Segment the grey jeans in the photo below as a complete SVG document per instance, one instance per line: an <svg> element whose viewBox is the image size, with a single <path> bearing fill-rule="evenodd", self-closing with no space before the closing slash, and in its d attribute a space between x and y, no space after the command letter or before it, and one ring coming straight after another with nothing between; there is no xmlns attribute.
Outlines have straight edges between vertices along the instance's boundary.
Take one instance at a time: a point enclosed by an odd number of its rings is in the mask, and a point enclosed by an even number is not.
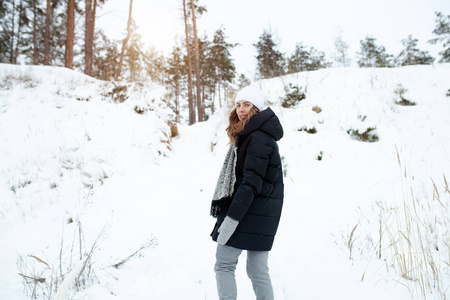
<svg viewBox="0 0 450 300"><path fill-rule="evenodd" d="M239 257L243 250L232 247L218 244L216 255L216 261L214 269L216 276L218 294L220 300L237 300L237 288L235 278L235 272ZM246 268L248 277L251 279L253 287L257 300L274 300L274 294L269 273L268 262L268 251L247 251L247 264Z"/></svg>

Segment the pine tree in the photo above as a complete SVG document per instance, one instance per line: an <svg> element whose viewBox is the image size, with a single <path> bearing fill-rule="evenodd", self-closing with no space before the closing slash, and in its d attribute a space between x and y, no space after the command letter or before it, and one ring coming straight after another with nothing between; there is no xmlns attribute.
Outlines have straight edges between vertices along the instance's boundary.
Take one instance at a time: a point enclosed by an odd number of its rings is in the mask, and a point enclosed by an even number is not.
<svg viewBox="0 0 450 300"><path fill-rule="evenodd" d="M204 7L200 7L195 4L193 0L191 0L190 3L192 23L193 24L194 46L194 61L195 65L196 83L196 91L197 105L198 121L200 122L204 121L204 108L203 101L201 95L201 89L200 66L199 45L197 33L196 18L197 12L200 16L207 9Z"/></svg>
<svg viewBox="0 0 450 300"><path fill-rule="evenodd" d="M329 67L330 65L331 64L327 62L325 58L325 53L316 49L312 47L310 49L310 59L308 63L307 68L309 71L317 70Z"/></svg>
<svg viewBox="0 0 450 300"><path fill-rule="evenodd" d="M185 34L186 44L185 42L187 53L188 78L188 96L189 118L189 125L193 125L196 121L195 110L193 95L192 90L193 86L192 77L192 68L191 51L189 35L189 34L188 11L186 7L186 0L182 0L185 29Z"/></svg>
<svg viewBox="0 0 450 300"><path fill-rule="evenodd" d="M63 66L65 62L65 48L67 32L67 11L68 1L58 0L26 0L27 5L30 17L30 22L23 32L23 42L19 53L24 55L28 62L34 64L39 64L50 65L50 64ZM74 9L75 13L81 13L76 3ZM74 47L78 43L77 38L74 34ZM74 57L79 52L74 50Z"/></svg>
<svg viewBox="0 0 450 300"><path fill-rule="evenodd" d="M371 37L366 37L364 41L360 41L361 52L357 53L358 59L359 57L358 64L361 67L393 67L393 56L386 53L386 50L384 46L376 46L376 39Z"/></svg>
<svg viewBox="0 0 450 300"><path fill-rule="evenodd" d="M77 39L74 20L77 18L76 14L82 15L82 11L77 6L78 1L56 0L9 0L0 2L0 62L16 63L18 60L33 64L40 64L65 66L66 60L65 53L66 47L66 43L71 41L67 39L68 33L68 9L69 3L73 3L73 15L74 21L70 20L74 26L72 32L73 39L72 46L72 67L79 67L79 61L73 59L79 55L79 44Z"/></svg>
<svg viewBox="0 0 450 300"><path fill-rule="evenodd" d="M325 60L325 56L324 52L319 51L312 47L309 48L309 50L301 43L297 43L294 53L288 58L288 74L300 72L305 71L310 71L317 70L322 68L326 68L329 64Z"/></svg>
<svg viewBox="0 0 450 300"><path fill-rule="evenodd" d="M217 88L219 99L219 106L222 107L221 91L225 82L231 83L235 76L235 67L234 62L231 56L230 50L238 44L235 44L226 42L226 36L223 28L221 26L214 34L213 40L210 48L208 60L207 66L208 65L212 67L211 74L213 85L213 90L214 96ZM214 102L212 102L213 111L214 109Z"/></svg>
<svg viewBox="0 0 450 300"><path fill-rule="evenodd" d="M33 40L33 56L32 54L33 60L33 64L36 65L38 64L38 50L37 31L37 25L39 16L38 15L38 7L37 0L32 0L33 23L33 28L32 32Z"/></svg>
<svg viewBox="0 0 450 300"><path fill-rule="evenodd" d="M356 54L360 55L359 56L358 65L361 67L375 67L376 65L376 60L378 53L378 49L376 45L375 46L375 41L376 39L370 37L366 37L364 41L360 41L361 52Z"/></svg>
<svg viewBox="0 0 450 300"><path fill-rule="evenodd" d="M442 56L439 61L440 63L445 62L450 62L450 15L445 16L440 12L435 12L436 16L436 26L432 33L438 37L429 41L430 43L435 44L439 42L443 43L444 50L438 53Z"/></svg>
<svg viewBox="0 0 450 300"><path fill-rule="evenodd" d="M182 86L183 76L183 54L180 47L174 47L170 56L167 61L167 75L166 84L168 84L175 96L175 108L174 110L176 114L176 123L180 122L180 98Z"/></svg>
<svg viewBox="0 0 450 300"><path fill-rule="evenodd" d="M7 18L9 11L6 1L0 1L0 63L8 62L7 61L8 47L9 33L8 35L9 23L7 19Z"/></svg>
<svg viewBox="0 0 450 300"><path fill-rule="evenodd" d="M20 21L20 5L21 1L17 0L11 0L7 1L0 1L0 22L1 26L0 35L0 54L1 62L13 64L17 62L16 51L19 44L20 29L18 29L19 25L23 21Z"/></svg>
<svg viewBox="0 0 450 300"><path fill-rule="evenodd" d="M137 33L137 27L136 23L132 20L129 31L130 37L125 50L124 59L124 70L128 71L129 81L131 82L140 81L142 80L145 63L144 62L143 48L143 44L141 40L141 35ZM126 77L123 74L122 78Z"/></svg>
<svg viewBox="0 0 450 300"><path fill-rule="evenodd" d="M272 34L264 30L264 31L260 37L258 43L253 45L256 47L257 53L256 60L257 58L257 70L260 77L264 79L271 78L283 75L284 73L285 62L283 54L277 50L277 46L273 40Z"/></svg>
<svg viewBox="0 0 450 300"><path fill-rule="evenodd" d="M310 57L310 54L305 46L301 43L297 43L294 52L288 59L288 74L301 72L307 70L307 64Z"/></svg>
<svg viewBox="0 0 450 300"><path fill-rule="evenodd" d="M24 53L26 47L28 43L30 26L32 22L30 18L31 14L30 10L32 5L30 1L24 0L20 0L18 1L12 1L12 24L11 33L10 48L9 52L10 56L10 63L17 64L19 56Z"/></svg>
<svg viewBox="0 0 450 300"><path fill-rule="evenodd" d="M131 37L132 31L132 4L133 0L130 0L129 11L129 13L127 25L127 34L123 41L122 46L117 74L115 75L117 76L116 79L118 79L121 75L123 63L125 52L127 45L128 42Z"/></svg>
<svg viewBox="0 0 450 300"><path fill-rule="evenodd" d="M26 26L22 32L23 39L21 47L19 51L19 55L24 55L26 61L34 65L41 64L43 63L44 41L45 15L45 11L41 5L41 1L37 0L28 0L24 2L26 8L28 12L29 18L28 26Z"/></svg>
<svg viewBox="0 0 450 300"><path fill-rule="evenodd" d="M49 53L49 64L51 65L64 66L65 62L65 50L67 27L67 8L68 4L67 1L59 0L52 1L51 12L50 38Z"/></svg>
<svg viewBox="0 0 450 300"><path fill-rule="evenodd" d="M0 16L1 14L0 22L1 26L0 35L0 54L1 62L14 64L17 60L16 53L15 49L19 43L18 33L19 15L19 0L10 0L8 1L0 1Z"/></svg>
<svg viewBox="0 0 450 300"><path fill-rule="evenodd" d="M96 41L94 44L94 48L93 77L103 80L115 80L118 69L120 53L118 49L118 44L114 42L109 40L103 31L99 31L96 35Z"/></svg>
<svg viewBox="0 0 450 300"><path fill-rule="evenodd" d="M402 66L411 65L425 65L432 64L434 60L426 51L420 51L417 47L418 39L413 39L412 35L409 35L407 39L402 40L402 43L405 48L401 52L397 58L398 63Z"/></svg>
<svg viewBox="0 0 450 300"><path fill-rule="evenodd" d="M33 12L37 11L35 8L36 3L32 0L21 0L19 1L13 1L15 9L13 12L13 17L15 21L12 25L14 29L12 33L13 41L11 41L10 58L10 63L17 63L19 59L22 60L24 54L30 57L30 61L33 63L33 53L37 51L35 48L37 40L35 40L35 30L33 33L34 26L37 21Z"/></svg>
<svg viewBox="0 0 450 300"><path fill-rule="evenodd" d="M198 39L199 68L200 83L201 103L201 108L203 111L203 121L207 120L206 108L210 106L212 86L213 85L212 66L209 65L208 60L210 49L211 43L206 35ZM194 69L197 74L197 66Z"/></svg>
<svg viewBox="0 0 450 300"><path fill-rule="evenodd" d="M379 48L378 46L378 53L376 59L376 67L394 67L394 57L392 54L388 54L384 46L380 46Z"/></svg>
<svg viewBox="0 0 450 300"><path fill-rule="evenodd" d="M50 63L50 59L49 55L50 49L50 33L51 19L52 11L51 4L51 0L46 0L46 17L45 21L44 42L44 65L49 65Z"/></svg>
<svg viewBox="0 0 450 300"><path fill-rule="evenodd" d="M165 73L167 69L165 65L166 63L165 59L163 55L158 53L154 47L150 47L150 48L146 50L143 57L145 66L146 74L150 76L151 81L159 83L164 85L164 78L166 78Z"/></svg>

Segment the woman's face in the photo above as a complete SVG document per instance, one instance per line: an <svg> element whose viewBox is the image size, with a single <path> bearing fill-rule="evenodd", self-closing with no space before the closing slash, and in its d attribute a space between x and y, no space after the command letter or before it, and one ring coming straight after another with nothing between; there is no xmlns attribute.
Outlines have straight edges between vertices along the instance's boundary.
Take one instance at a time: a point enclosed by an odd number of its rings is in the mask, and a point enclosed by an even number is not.
<svg viewBox="0 0 450 300"><path fill-rule="evenodd" d="M244 120L245 119L249 117L250 111L253 106L253 104L249 102L244 100L241 100L236 103L236 112L240 121Z"/></svg>

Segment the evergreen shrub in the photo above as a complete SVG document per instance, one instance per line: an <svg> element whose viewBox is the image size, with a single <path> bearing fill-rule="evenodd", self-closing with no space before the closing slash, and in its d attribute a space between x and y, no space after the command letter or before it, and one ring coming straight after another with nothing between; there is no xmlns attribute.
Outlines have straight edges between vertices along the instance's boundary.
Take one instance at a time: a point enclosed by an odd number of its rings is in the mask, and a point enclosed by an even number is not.
<svg viewBox="0 0 450 300"><path fill-rule="evenodd" d="M289 83L289 89L288 89L284 98L282 98L282 104L281 102L282 107L286 108L290 108L291 106L295 106L297 103L306 98L306 94L302 91L302 87L298 87L297 85L293 85L292 83Z"/></svg>
<svg viewBox="0 0 450 300"><path fill-rule="evenodd" d="M113 82L114 87L110 92L106 93L106 95L104 96L111 98L114 102L118 103L117 102L121 103L125 101L129 98L127 94L128 88L126 85L117 85Z"/></svg>
<svg viewBox="0 0 450 300"><path fill-rule="evenodd" d="M300 131L304 131L310 134L314 134L317 133L317 129L314 127L310 128L304 127L301 128L297 130Z"/></svg>
<svg viewBox="0 0 450 300"><path fill-rule="evenodd" d="M353 129L349 129L347 132L352 138L365 142L376 142L380 139L379 138L375 131L376 131L376 127L368 127L365 132L360 133L358 129L357 130Z"/></svg>
<svg viewBox="0 0 450 300"><path fill-rule="evenodd" d="M319 155L317 156L317 160L320 161L322 160L323 156L323 151L320 151Z"/></svg>
<svg viewBox="0 0 450 300"><path fill-rule="evenodd" d="M408 90L400 83L399 83L394 91L394 93L398 95L399 101L398 99L395 103L399 105L406 106L412 106L416 105L416 103L409 100L404 97L404 95Z"/></svg>

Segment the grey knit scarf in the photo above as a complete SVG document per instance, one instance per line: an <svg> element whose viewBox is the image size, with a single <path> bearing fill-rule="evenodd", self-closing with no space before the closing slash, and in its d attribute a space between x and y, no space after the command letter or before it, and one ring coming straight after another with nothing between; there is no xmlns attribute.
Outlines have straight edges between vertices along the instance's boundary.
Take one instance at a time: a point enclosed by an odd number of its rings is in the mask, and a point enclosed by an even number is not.
<svg viewBox="0 0 450 300"><path fill-rule="evenodd" d="M227 211L231 202L231 197L233 193L234 189L234 185L236 181L235 170L237 158L237 148L235 144L231 144L226 156L218 179L214 193L213 198L211 205L210 215L216 218L221 213Z"/></svg>

